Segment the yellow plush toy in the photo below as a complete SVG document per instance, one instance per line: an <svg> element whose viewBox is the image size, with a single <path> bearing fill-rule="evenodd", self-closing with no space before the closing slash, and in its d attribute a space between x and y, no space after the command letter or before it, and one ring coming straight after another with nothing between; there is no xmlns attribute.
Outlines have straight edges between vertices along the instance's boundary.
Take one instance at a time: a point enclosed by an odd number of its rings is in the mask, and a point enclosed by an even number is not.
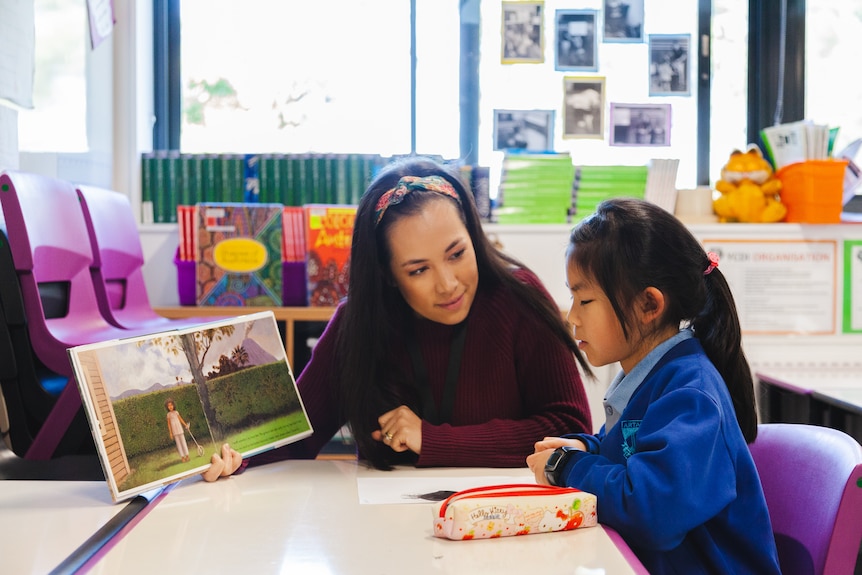
<svg viewBox="0 0 862 575"><path fill-rule="evenodd" d="M716 182L715 188L721 195L713 201L714 211L722 222L770 223L782 220L786 214L786 206L780 202L781 181L774 176L770 163L764 158L760 149L756 144L750 144L745 152L734 150L729 160L722 170L721 179Z"/></svg>

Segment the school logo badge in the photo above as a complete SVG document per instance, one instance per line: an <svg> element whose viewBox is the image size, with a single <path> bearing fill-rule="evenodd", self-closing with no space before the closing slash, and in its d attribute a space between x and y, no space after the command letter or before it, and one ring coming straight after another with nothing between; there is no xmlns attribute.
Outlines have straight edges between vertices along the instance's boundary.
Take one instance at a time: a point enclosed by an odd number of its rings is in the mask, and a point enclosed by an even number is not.
<svg viewBox="0 0 862 575"><path fill-rule="evenodd" d="M627 459L636 451L636 436L642 420L625 420L620 423L623 438L622 449L624 457Z"/></svg>

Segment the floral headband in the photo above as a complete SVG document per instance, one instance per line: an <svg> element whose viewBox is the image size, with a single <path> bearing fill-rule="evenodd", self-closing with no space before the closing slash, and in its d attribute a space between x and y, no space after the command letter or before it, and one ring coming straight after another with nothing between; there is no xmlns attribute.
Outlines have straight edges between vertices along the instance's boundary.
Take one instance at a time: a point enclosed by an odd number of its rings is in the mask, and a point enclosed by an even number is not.
<svg viewBox="0 0 862 575"><path fill-rule="evenodd" d="M415 191L428 191L438 193L453 198L460 204L461 200L457 192L452 185L444 178L440 176L428 176L424 177L410 176L405 176L400 179L396 186L383 194L378 201L375 208L376 218L375 225L379 224L386 210L389 206L401 203L406 195Z"/></svg>

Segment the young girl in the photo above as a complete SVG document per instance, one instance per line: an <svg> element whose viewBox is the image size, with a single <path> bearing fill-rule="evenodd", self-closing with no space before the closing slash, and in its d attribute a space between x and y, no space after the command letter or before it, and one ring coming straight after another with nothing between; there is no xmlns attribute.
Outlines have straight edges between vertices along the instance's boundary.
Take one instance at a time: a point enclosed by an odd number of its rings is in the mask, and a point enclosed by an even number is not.
<svg viewBox="0 0 862 575"><path fill-rule="evenodd" d="M313 458L345 423L349 424L361 458L384 470L392 465L522 467L536 437L593 429L577 361L588 371L558 307L533 272L495 248L484 234L474 200L452 168L425 158L411 157L388 165L373 180L359 202L352 239L348 295L326 327L297 383L315 433L310 438L251 458L252 465L288 458ZM212 464L229 475L239 464L235 455L223 466L217 455Z"/></svg>
<svg viewBox="0 0 862 575"><path fill-rule="evenodd" d="M741 348L741 331L731 291L718 266L718 256L705 253L699 243L677 219L659 207L641 200L618 198L600 203L596 213L573 229L567 253L567 280L573 299L568 317L580 347L594 367L619 362L623 370L609 386L604 402L607 419L598 435L576 434L540 440L527 460L539 483L572 486L598 495L600 521L617 530L651 573L780 573L771 525L759 478L747 444L753 441L757 432L752 375Z"/></svg>
<svg viewBox="0 0 862 575"><path fill-rule="evenodd" d="M167 425L170 437L174 440L182 462L189 462L189 453L186 438L185 440L184 429L189 429L189 424L184 421L182 417L176 409L175 404L172 398L168 398L165 402L165 406L167 411Z"/></svg>

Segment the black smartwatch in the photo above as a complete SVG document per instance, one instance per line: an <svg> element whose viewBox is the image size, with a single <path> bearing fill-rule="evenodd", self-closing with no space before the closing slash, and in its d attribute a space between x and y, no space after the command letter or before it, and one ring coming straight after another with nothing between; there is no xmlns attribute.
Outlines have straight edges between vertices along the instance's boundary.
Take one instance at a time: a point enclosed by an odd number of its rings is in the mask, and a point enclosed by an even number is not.
<svg viewBox="0 0 862 575"><path fill-rule="evenodd" d="M549 484L553 486L560 486L563 484L561 475L570 457L572 452L581 451L575 447L567 446L563 446L558 448L551 454L546 463L544 471L545 477Z"/></svg>

